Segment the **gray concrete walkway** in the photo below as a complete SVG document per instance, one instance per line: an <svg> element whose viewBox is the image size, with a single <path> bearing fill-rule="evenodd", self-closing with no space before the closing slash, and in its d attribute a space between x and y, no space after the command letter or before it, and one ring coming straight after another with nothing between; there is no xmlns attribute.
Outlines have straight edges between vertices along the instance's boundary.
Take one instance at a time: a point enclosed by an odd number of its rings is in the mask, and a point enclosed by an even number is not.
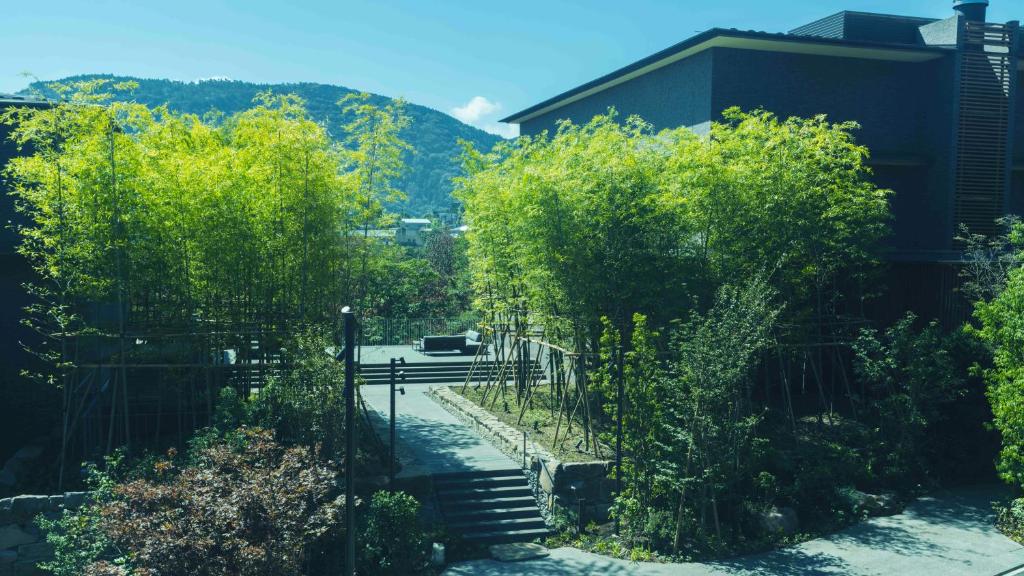
<svg viewBox="0 0 1024 576"><path fill-rule="evenodd" d="M515 468L517 464L426 395L429 384L406 384L406 395L396 396L396 428L399 458L403 466L398 478L406 478L429 474L475 470L489 470ZM389 416L389 387L382 385L360 387L361 393L369 409L374 411L379 418L374 418L374 424L383 439L387 442L387 424Z"/></svg>
<svg viewBox="0 0 1024 576"><path fill-rule="evenodd" d="M554 549L548 558L516 563L501 563L490 560L471 561L454 565L444 572L444 576L495 576L518 575L569 576L583 575L692 576L766 576L773 575L815 576L834 575L867 576L994 576L1004 574L1024 564L1024 548L998 533L993 525L990 501L1003 492L998 487L983 487L953 491L920 499L898 516L871 519L833 535L788 548L757 555L717 562L677 564L634 563L615 560L569 548Z"/></svg>

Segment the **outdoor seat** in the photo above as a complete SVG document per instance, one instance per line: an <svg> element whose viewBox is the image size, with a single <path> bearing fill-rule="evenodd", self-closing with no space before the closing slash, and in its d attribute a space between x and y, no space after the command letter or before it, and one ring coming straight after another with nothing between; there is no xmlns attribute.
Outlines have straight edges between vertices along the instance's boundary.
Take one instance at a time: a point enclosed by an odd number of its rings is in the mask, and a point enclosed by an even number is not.
<svg viewBox="0 0 1024 576"><path fill-rule="evenodd" d="M471 339L468 333L462 335L440 336L423 336L418 343L417 350L424 353L431 352L450 352L457 351L463 354L475 354L480 345L478 335L475 339Z"/></svg>

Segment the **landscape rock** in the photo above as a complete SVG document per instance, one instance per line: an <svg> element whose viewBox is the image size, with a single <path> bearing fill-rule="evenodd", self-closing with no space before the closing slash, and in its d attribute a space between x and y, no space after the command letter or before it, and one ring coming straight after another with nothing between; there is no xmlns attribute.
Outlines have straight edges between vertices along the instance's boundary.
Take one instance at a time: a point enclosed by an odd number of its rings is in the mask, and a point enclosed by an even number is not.
<svg viewBox="0 0 1024 576"><path fill-rule="evenodd" d="M790 535L795 534L799 529L799 524L797 514L792 508L786 507L773 507L773 508L761 514L760 523L763 530L768 533Z"/></svg>
<svg viewBox="0 0 1024 576"><path fill-rule="evenodd" d="M50 510L50 496L24 495L20 496L15 496L12 500L12 513L15 520L20 523L25 523L30 522L40 513Z"/></svg>
<svg viewBox="0 0 1024 576"><path fill-rule="evenodd" d="M89 492L66 492L63 497L63 505L65 509L76 510L84 505L89 495Z"/></svg>
<svg viewBox="0 0 1024 576"><path fill-rule="evenodd" d="M0 550L0 567L7 565L12 564L18 559L18 554L16 550Z"/></svg>
<svg viewBox="0 0 1024 576"><path fill-rule="evenodd" d="M13 576L52 576L49 572L44 571L37 567L36 563L32 562L18 562L13 565Z"/></svg>
<svg viewBox="0 0 1024 576"><path fill-rule="evenodd" d="M37 563L52 559L54 552L53 546L47 542L38 542L31 544L23 545L18 548L17 554L18 562L26 562Z"/></svg>
<svg viewBox="0 0 1024 576"><path fill-rule="evenodd" d="M870 494L851 488L843 491L843 494L846 499L848 504L857 512L864 512L868 517L888 516L896 514L900 512L900 507L898 499L892 493L874 494Z"/></svg>
<svg viewBox="0 0 1024 576"><path fill-rule="evenodd" d="M442 543L432 542L431 558L430 563L433 567L438 568L444 567L445 563L445 545Z"/></svg>
<svg viewBox="0 0 1024 576"><path fill-rule="evenodd" d="M886 493L877 495L868 494L863 508L869 516L873 517L894 515L900 512L899 502L893 494Z"/></svg>
<svg viewBox="0 0 1024 576"><path fill-rule="evenodd" d="M12 511L12 498L6 498L4 499L0 499L0 525L13 523L14 519Z"/></svg>
<svg viewBox="0 0 1024 576"><path fill-rule="evenodd" d="M31 544L37 542L38 538L20 527L15 525L0 526L0 550L14 548L26 544Z"/></svg>

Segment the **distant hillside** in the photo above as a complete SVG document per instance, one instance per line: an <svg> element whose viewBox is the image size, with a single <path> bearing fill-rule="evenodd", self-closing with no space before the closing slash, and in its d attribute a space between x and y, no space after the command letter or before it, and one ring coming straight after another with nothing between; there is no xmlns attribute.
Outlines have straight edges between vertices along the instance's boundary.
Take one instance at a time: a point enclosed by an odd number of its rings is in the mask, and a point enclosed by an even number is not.
<svg viewBox="0 0 1024 576"><path fill-rule="evenodd" d="M96 78L110 78L116 81L134 80L139 84L138 89L125 97L150 106L168 104L171 109L181 112L201 114L215 109L229 114L249 108L256 93L268 90L278 93L293 93L303 98L311 115L318 121L325 122L331 133L337 136L341 134L341 128L347 121L336 102L346 95L358 91L340 86L309 83L287 84L261 84L224 80L211 80L194 83L168 80L135 78L106 75L84 75L64 78L63 82ZM413 121L403 136L416 150L407 160L408 171L399 186L409 197L404 205L393 208L411 215L423 215L435 211L447 211L451 206L451 178L457 175L459 168L457 157L460 152L457 142L460 138L474 143L479 149L488 150L502 138L465 124L448 115L427 107L409 103L406 110ZM374 95L372 99L378 104L388 103L390 98ZM43 89L39 84L32 87Z"/></svg>

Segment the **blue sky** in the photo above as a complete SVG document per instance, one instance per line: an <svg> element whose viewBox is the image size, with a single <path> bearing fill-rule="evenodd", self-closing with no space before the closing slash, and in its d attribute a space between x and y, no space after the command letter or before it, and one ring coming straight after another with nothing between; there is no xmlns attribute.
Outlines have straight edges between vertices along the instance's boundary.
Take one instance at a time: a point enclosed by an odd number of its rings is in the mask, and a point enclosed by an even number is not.
<svg viewBox="0 0 1024 576"><path fill-rule="evenodd" d="M952 0L667 0L591 1L369 0L129 0L0 0L0 92L15 92L27 84L22 71L46 80L78 73L107 73L185 80L219 77L259 82L323 82L394 96L445 111L490 131L502 131L498 119L714 26L779 32L843 9L938 17L950 16ZM991 0L990 22L1024 18L1021 0Z"/></svg>

